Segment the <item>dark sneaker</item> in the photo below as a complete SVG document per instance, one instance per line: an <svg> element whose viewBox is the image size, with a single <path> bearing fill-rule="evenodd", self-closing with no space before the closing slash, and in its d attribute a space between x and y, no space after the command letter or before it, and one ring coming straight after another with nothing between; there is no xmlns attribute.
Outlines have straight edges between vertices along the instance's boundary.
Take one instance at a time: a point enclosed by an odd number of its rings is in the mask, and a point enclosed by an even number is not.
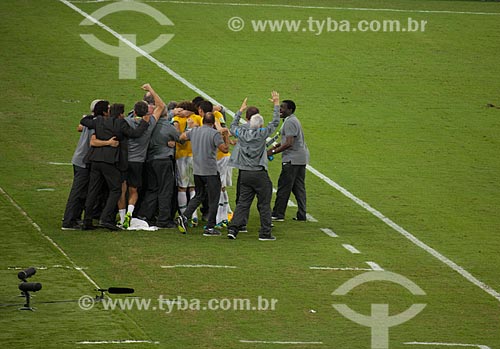
<svg viewBox="0 0 500 349"><path fill-rule="evenodd" d="M308 219L304 218L293 217L293 220L298 221L308 221L306 220Z"/></svg>
<svg viewBox="0 0 500 349"><path fill-rule="evenodd" d="M259 236L259 241L275 241L276 239L276 237L272 235L261 235L263 236Z"/></svg>
<svg viewBox="0 0 500 349"><path fill-rule="evenodd" d="M212 228L208 228L204 230L203 236L220 236L221 234L221 232L216 229Z"/></svg>
<svg viewBox="0 0 500 349"><path fill-rule="evenodd" d="M186 234L187 232L187 227L188 219L184 216L178 216L175 220L178 229L181 233Z"/></svg>
<svg viewBox="0 0 500 349"><path fill-rule="evenodd" d="M229 229L228 231L228 235L227 235L229 239L234 240L236 239L238 232L233 229Z"/></svg>
<svg viewBox="0 0 500 349"><path fill-rule="evenodd" d="M244 232L244 233L248 232L247 226L246 225L241 227L240 226L239 232Z"/></svg>
<svg viewBox="0 0 500 349"><path fill-rule="evenodd" d="M279 222L283 222L284 220L284 218L283 217L279 217L273 216L271 217L272 221Z"/></svg>
<svg viewBox="0 0 500 349"><path fill-rule="evenodd" d="M95 226L91 223L93 222L84 222L82 226L82 230L95 230L99 228Z"/></svg>
<svg viewBox="0 0 500 349"><path fill-rule="evenodd" d="M74 222L67 225L63 224L61 228L61 230L69 231L72 230L81 230L82 228L80 224L76 222Z"/></svg>

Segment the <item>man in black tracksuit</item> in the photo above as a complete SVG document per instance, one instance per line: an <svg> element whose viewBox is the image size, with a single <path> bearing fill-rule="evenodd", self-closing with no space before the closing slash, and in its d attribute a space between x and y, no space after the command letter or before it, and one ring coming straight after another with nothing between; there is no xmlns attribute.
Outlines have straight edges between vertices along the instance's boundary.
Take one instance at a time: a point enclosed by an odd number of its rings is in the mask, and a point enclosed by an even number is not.
<svg viewBox="0 0 500 349"><path fill-rule="evenodd" d="M99 226L113 230L119 229L115 224L115 208L120 197L121 191L120 161L125 161L120 156L120 148L111 146L104 146L102 147L92 147L88 155L88 159L91 163L91 168L89 189L85 205L85 212L83 229L88 230L93 229L91 212L95 202L105 180L109 190L109 194L99 220ZM149 123L149 116L144 116L143 120L136 129L131 128L123 119L113 118L109 116L109 101L101 101L96 104L94 111L96 117L88 116L81 120L81 124L91 129L95 129L95 135L98 140L108 140L114 137L117 141L121 142L128 138L135 138L139 137L147 130ZM148 105L142 101L137 103L134 108L138 110L142 114L144 110L147 114Z"/></svg>

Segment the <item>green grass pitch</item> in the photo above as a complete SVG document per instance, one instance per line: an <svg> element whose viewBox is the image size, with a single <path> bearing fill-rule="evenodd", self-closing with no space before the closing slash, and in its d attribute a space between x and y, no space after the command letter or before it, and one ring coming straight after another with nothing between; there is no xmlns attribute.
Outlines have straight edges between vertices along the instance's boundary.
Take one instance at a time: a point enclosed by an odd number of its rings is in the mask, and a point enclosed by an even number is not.
<svg viewBox="0 0 500 349"><path fill-rule="evenodd" d="M248 233L241 233L236 240L203 237L200 228L185 236L171 229L152 232L61 232L61 219L72 180L72 167L50 163L69 163L79 136L75 126L93 98L104 98L131 106L142 95L140 85L149 81L165 100L191 99L198 94L144 57L137 58L136 79L118 79L118 58L101 53L84 42L79 34L93 34L108 45L118 46L118 39L98 26L80 26L83 16L60 0L2 0L0 30L0 343L3 348L329 348L371 348L371 329L350 321L331 306L343 302L358 312L369 316L372 304L389 304L390 315L397 315L416 303L426 303L425 309L412 319L389 330L389 348L440 348L467 344L500 349L500 301L489 293L500 292L500 109L486 107L487 103L500 104L500 3L479 1L334 0L162 1L143 2L169 17L174 26L162 26L142 12L112 13L100 21L120 34L135 34L140 47L164 33L175 34L168 44L150 55L231 110L236 110L245 96L270 121L273 106L268 101L272 89L297 102L297 115L303 124L313 167L485 284L478 287L317 176L307 172L308 211L318 222L293 222L294 206L287 209L286 223L275 223L273 244L257 241L258 218L256 208L252 210ZM84 295L96 296L95 286L84 274L101 287L121 286L134 288L137 299L198 299L203 305L212 299L278 299L275 310L262 311L214 310L105 310L101 303L84 312L75 301ZM353 21L427 20L426 32L322 32L253 32L251 20L305 20L309 18ZM339 286L368 269L367 261L408 278L425 291L426 296L415 296L402 287L386 281L360 285L344 296L331 295ZM17 267L43 266L32 279L44 285L32 300L35 312L19 311ZM71 3L88 14L112 3L86 0ZM228 29L229 18L242 18L246 25L239 33ZM230 268L161 268L182 264L234 266ZM276 187L280 170L279 157L270 164L270 175ZM351 268L355 270L317 270L309 267ZM327 236L321 229L331 229L338 237ZM234 210L234 187L228 190ZM354 246L360 253L351 253L344 245ZM111 343L126 340L145 341L141 343ZM112 299L131 299L116 294Z"/></svg>

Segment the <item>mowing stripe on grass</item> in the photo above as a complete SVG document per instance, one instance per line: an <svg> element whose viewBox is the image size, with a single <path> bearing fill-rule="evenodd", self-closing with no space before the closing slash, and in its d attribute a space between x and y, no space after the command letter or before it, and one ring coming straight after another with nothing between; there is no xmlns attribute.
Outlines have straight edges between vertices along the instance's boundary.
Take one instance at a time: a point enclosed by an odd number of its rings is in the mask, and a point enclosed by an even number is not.
<svg viewBox="0 0 500 349"><path fill-rule="evenodd" d="M0 186L0 193L5 196L8 200L27 220L44 238L48 241L65 257L75 270L77 270L93 285L97 288L100 288L98 284L81 268L79 268L76 264L62 248L53 240L50 237L43 233L39 225L33 221L31 217L13 200L11 196L6 193Z"/></svg>
<svg viewBox="0 0 500 349"><path fill-rule="evenodd" d="M445 14L456 14L479 15L500 15L500 13L492 12L455 11L449 10L427 10L403 9L381 8L367 8L345 7L320 6L308 5L273 4L268 4L236 3L232 2L228 3L203 2L171 0L147 0L144 2L155 3L171 3L176 4L199 5L211 5L228 6L251 7L266 7L281 8L304 9L334 10L343 11L361 11L384 12L418 13Z"/></svg>
<svg viewBox="0 0 500 349"><path fill-rule="evenodd" d="M342 244L343 247L350 252L354 254L360 254L361 252L353 246L349 244Z"/></svg>
<svg viewBox="0 0 500 349"><path fill-rule="evenodd" d="M238 341L242 343L263 344L276 344L303 345L310 345L308 344L315 345L319 345L323 344L323 342L319 342L295 341L274 341L254 340L240 340Z"/></svg>
<svg viewBox="0 0 500 349"><path fill-rule="evenodd" d="M479 280L462 267L418 239L413 235L401 227L365 202L355 196L344 188L315 169L311 166L307 164L307 169L312 173L368 211L416 245L424 250L457 272L469 281L500 301L500 293L495 290L490 286ZM223 105L217 101L182 77L171 69L131 42L118 33L94 18L76 6L65 0L58 0L114 36L166 72L171 76L204 98L211 101L216 104ZM226 108L227 113L234 117L233 112ZM472 14L480 14L478 13L469 13Z"/></svg>
<svg viewBox="0 0 500 349"><path fill-rule="evenodd" d="M194 265L182 264L180 265L163 265L160 267L164 269L177 268L213 268L230 269L234 269L238 268L236 266L218 265L198 264Z"/></svg>
<svg viewBox="0 0 500 349"><path fill-rule="evenodd" d="M491 349L489 346L476 344L470 344L454 343L450 343L430 342L406 342L403 344L410 345L424 345L441 346L462 347L476 347L480 349Z"/></svg>

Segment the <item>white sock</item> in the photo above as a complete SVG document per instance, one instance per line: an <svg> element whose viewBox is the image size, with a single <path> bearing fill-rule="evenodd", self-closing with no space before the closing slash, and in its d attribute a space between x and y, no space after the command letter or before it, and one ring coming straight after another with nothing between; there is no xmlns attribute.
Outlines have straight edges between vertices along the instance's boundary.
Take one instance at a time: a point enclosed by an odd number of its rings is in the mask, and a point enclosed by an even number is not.
<svg viewBox="0 0 500 349"><path fill-rule="evenodd" d="M126 211L126 209L119 209L120 223L121 224L125 223L124 222Z"/></svg>
<svg viewBox="0 0 500 349"><path fill-rule="evenodd" d="M127 213L130 213L132 215L135 208L135 207L136 206L132 205L129 204L128 206Z"/></svg>
<svg viewBox="0 0 500 349"><path fill-rule="evenodd" d="M228 194L227 191L222 192L224 193L224 203L226 207L226 212L229 213L233 213L233 212L230 207Z"/></svg>
<svg viewBox="0 0 500 349"><path fill-rule="evenodd" d="M219 200L217 214L216 218L216 222L217 224L222 222L223 220L227 220L227 211L225 214L224 205L224 192L221 191Z"/></svg>
<svg viewBox="0 0 500 349"><path fill-rule="evenodd" d="M190 200L191 199L196 195L196 194L195 190L193 190L189 191ZM196 208L191 217L191 218L195 218L198 219L197 210Z"/></svg>
<svg viewBox="0 0 500 349"><path fill-rule="evenodd" d="M178 204L180 213L182 214L185 212L187 205L187 193L182 191L178 191Z"/></svg>

